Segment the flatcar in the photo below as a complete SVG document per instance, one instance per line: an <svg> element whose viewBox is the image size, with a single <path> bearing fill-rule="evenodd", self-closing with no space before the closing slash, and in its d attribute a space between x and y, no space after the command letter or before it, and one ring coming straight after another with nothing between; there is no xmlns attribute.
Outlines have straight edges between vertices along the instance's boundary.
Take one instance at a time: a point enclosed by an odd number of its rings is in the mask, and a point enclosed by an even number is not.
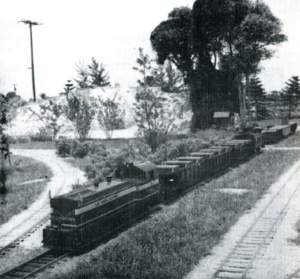
<svg viewBox="0 0 300 279"><path fill-rule="evenodd" d="M108 177L106 181L94 186L71 192L51 199L50 204L52 209L51 218L51 225L46 227L43 232L43 242L45 247L52 248L57 248L65 250L78 250L97 242L100 242L117 230L121 226L129 222L132 218L137 217L137 212L142 213L148 210L149 207L159 203L160 196L160 189L157 177L156 165L149 163L127 165L118 170L119 179L112 180Z"/></svg>

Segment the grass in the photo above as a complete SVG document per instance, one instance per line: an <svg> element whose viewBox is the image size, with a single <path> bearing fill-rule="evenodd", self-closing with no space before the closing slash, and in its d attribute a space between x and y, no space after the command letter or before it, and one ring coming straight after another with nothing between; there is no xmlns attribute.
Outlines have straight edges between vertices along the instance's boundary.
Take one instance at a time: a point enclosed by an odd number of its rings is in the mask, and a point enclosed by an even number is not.
<svg viewBox="0 0 300 279"><path fill-rule="evenodd" d="M45 251L44 248L31 250L25 248L21 246L18 246L10 250L8 257L1 257L0 274L6 272L19 265L41 254Z"/></svg>
<svg viewBox="0 0 300 279"><path fill-rule="evenodd" d="M294 135L289 136L289 137L282 141L281 141L273 146L278 147L300 147L300 130L297 130Z"/></svg>
<svg viewBox="0 0 300 279"><path fill-rule="evenodd" d="M28 142L20 143L14 143L10 144L10 148L13 149L55 149L55 147L54 143L50 141L48 142L47 142L29 141Z"/></svg>
<svg viewBox="0 0 300 279"><path fill-rule="evenodd" d="M203 258L210 253L211 249L219 242L221 238L246 210L252 208L257 201L276 180L295 162L299 159L300 151L285 151L277 150L263 153L247 163L242 165L221 177L191 192L172 205L166 206L159 212L138 225L122 234L117 238L84 255L70 259L63 263L57 264L53 270L44 272L39 278L77 278L101 278L105 279L112 278L173 278L181 278L185 275ZM221 188L238 188L250 190L242 195L224 194L217 190Z"/></svg>
<svg viewBox="0 0 300 279"><path fill-rule="evenodd" d="M6 195L0 195L0 204L1 208L0 213L0 225L6 222L13 216L28 208L32 202L34 202L46 186L47 181L49 181L52 176L51 170L43 163L27 157L17 156L12 155L11 159L12 159L13 166L11 167L10 174L8 178L6 186L8 191ZM20 183L37 179L43 179L46 177L48 178L42 182L33 182L29 184L20 185Z"/></svg>

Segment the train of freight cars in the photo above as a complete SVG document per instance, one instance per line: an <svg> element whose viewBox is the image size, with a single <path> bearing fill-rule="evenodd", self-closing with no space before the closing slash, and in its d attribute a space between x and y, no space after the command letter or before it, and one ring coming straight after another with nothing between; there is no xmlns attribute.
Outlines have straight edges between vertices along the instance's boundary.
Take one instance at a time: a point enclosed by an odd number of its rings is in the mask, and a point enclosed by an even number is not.
<svg viewBox="0 0 300 279"><path fill-rule="evenodd" d="M286 125L276 126L258 133L239 134L234 139L205 148L191 154L187 157L179 157L175 160L167 161L160 165L156 165L150 162L142 163L128 163L116 169L114 179L110 178L96 186L86 188L52 198L50 202L52 210L51 217L51 224L44 229L43 234L44 245L49 248L68 250L77 250L101 241L141 214L147 212L149 208L175 197L192 186L209 178L247 159L260 149L264 144L264 140L268 143L273 143L296 131L297 123Z"/></svg>

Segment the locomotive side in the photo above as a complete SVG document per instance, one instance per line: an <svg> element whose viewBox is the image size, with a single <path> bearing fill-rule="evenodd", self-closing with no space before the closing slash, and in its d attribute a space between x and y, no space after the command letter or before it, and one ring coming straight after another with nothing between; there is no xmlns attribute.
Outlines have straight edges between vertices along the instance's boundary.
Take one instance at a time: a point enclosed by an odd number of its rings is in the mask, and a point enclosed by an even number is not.
<svg viewBox="0 0 300 279"><path fill-rule="evenodd" d="M139 213L141 214L146 211L152 206L159 203L160 196L160 192L155 165L151 163L145 163L137 166L131 165L125 166L124 169L119 171L120 178L112 181L108 178L107 182L102 182L98 186L94 186L71 192L71 193L52 198L50 204L52 209L51 218L51 225L46 227L43 232L43 242L45 247L66 250L78 250L103 240L119 228L127 223ZM138 174L138 177L131 177L132 174Z"/></svg>

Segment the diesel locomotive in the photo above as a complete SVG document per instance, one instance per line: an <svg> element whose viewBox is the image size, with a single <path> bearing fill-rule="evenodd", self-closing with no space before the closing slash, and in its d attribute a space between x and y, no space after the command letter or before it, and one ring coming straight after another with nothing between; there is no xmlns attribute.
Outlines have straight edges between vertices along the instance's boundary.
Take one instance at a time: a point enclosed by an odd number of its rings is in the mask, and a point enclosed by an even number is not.
<svg viewBox="0 0 300 279"><path fill-rule="evenodd" d="M297 123L291 123L270 128L257 133L248 133L238 134L231 140L217 143L213 146L201 149L185 157L179 157L174 160L165 161L160 165L156 165L150 162L125 164L116 169L114 173L114 178L108 177L106 181L94 186L74 191L70 193L51 198L50 203L52 211L51 216L51 224L43 230L43 242L45 247L67 250L78 250L102 241L107 237L138 216L148 212L149 208L175 197L192 186L208 179L232 166L242 162L251 156L267 143L277 142L297 129Z"/></svg>

